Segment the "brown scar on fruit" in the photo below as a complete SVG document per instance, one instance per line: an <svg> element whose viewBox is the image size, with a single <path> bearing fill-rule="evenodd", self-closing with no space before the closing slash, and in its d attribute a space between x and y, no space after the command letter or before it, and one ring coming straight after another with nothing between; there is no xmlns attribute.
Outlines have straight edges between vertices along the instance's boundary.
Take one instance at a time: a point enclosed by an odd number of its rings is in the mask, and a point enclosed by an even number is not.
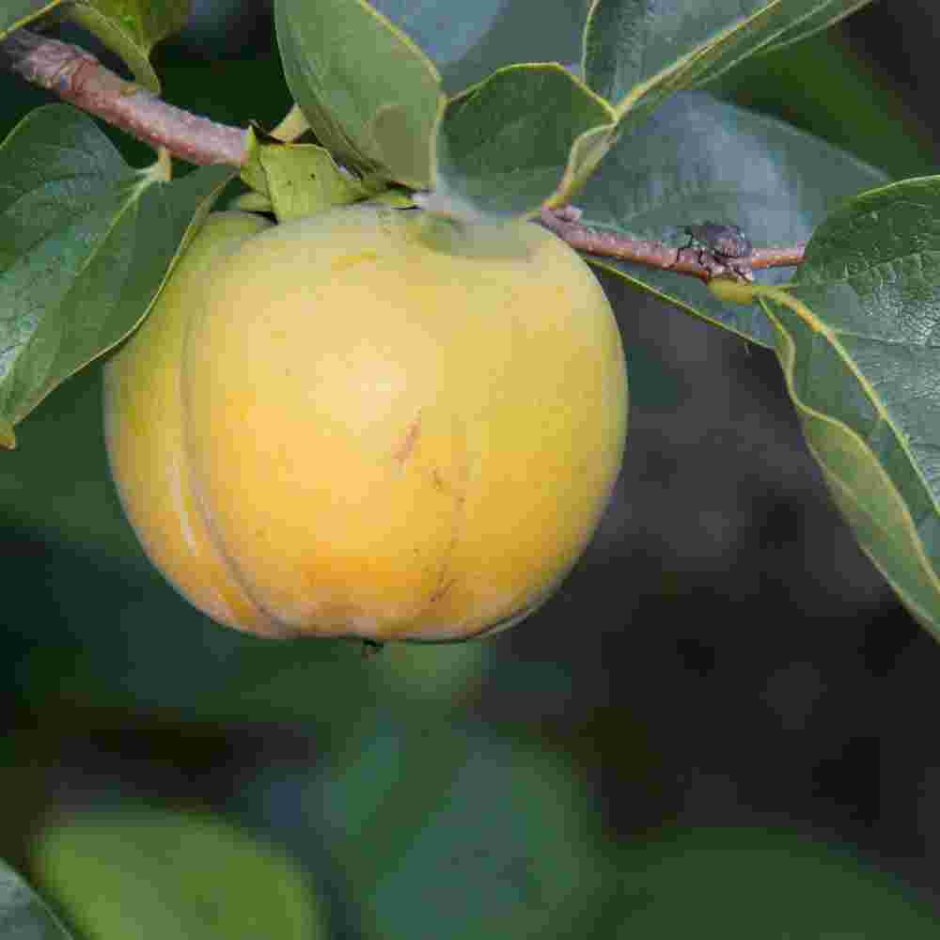
<svg viewBox="0 0 940 940"><path fill-rule="evenodd" d="M414 450L421 432L421 419L419 413L408 425L397 447L393 450L392 455L393 460L401 467L411 456Z"/></svg>
<svg viewBox="0 0 940 940"><path fill-rule="evenodd" d="M442 576L430 595L428 603L433 604L439 601L456 585L457 581L455 577L444 579L442 571Z"/></svg>

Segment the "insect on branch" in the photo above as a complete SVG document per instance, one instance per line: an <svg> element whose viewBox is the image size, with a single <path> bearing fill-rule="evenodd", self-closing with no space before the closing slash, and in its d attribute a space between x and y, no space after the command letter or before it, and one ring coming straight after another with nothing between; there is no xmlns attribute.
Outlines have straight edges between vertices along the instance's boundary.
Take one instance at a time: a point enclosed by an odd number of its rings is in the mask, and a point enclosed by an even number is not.
<svg viewBox="0 0 940 940"><path fill-rule="evenodd" d="M701 247L690 245L678 248L659 242L634 239L609 231L599 230L582 224L580 211L570 205L557 209L542 208L540 218L541 224L558 235L576 250L592 255L626 261L643 266L695 277L706 283L713 277L724 273L745 281L752 270L799 265L803 261L804 245L753 249L742 257L733 257L733 264ZM706 229L713 224L706 222L704 226L691 226L690 230Z"/></svg>

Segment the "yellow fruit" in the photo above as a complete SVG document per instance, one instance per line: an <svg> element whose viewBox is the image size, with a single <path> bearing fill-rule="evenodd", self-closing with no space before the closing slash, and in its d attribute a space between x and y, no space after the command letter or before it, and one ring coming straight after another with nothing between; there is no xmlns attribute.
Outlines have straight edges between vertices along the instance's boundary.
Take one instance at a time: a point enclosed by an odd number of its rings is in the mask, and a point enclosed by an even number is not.
<svg viewBox="0 0 940 940"><path fill-rule="evenodd" d="M541 603L567 573L593 533L619 469L626 423L626 372L619 334L605 296L585 263L555 236L533 225L455 225L418 212L356 206L252 233L244 216L212 216L177 267L147 322L106 367L106 425L112 468L126 511L150 557L183 594L214 619L251 632L445 640L477 635L515 623Z"/></svg>
<svg viewBox="0 0 940 940"><path fill-rule="evenodd" d="M194 311L201 307L200 295L207 285L210 274L239 241L269 226L262 217L233 212L211 215L176 266L146 322L105 366L105 432L112 472L126 514L149 557L175 587L196 606L217 621L257 633L277 633L277 629L248 598L216 546L197 498L184 438L184 416L181 381L185 337Z"/></svg>

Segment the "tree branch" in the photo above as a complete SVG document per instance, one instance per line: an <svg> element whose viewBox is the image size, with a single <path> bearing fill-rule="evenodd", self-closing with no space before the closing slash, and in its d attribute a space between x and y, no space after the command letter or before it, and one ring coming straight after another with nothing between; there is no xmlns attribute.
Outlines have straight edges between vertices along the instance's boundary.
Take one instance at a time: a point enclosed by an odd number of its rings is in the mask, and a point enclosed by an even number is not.
<svg viewBox="0 0 940 940"><path fill-rule="evenodd" d="M9 36L0 45L0 59L6 67L26 80L55 94L62 99L143 141L157 148L166 148L173 156L197 165L224 164L240 166L247 157L247 130L222 125L170 105L131 82L125 81L102 65L95 57L83 49L20 28Z"/></svg>
<svg viewBox="0 0 940 940"><path fill-rule="evenodd" d="M580 223L580 212L573 207L568 206L558 209L543 208L540 218L540 223L561 237L575 249L591 255L623 260L645 266L693 276L707 282L716 274L715 265L701 264L699 249L690 247L678 249L663 243L631 239L612 232L593 229ZM804 244L792 246L755 249L747 258L735 261L735 268L743 268L748 274L751 270L800 265L803 259Z"/></svg>
<svg viewBox="0 0 940 940"><path fill-rule="evenodd" d="M219 124L171 105L133 83L125 81L102 65L94 56L81 48L20 28L0 43L0 63L17 75L156 148L164 148L174 157L198 165L221 164L241 167L247 159L247 129ZM600 257L607 257L707 280L716 274L716 264L702 265L700 252L695 248L677 249L658 242L635 240L579 224L580 213L572 207L542 210L540 222L577 250ZM793 247L756 249L748 258L736 261L733 276L753 269L798 265L803 259L803 245Z"/></svg>

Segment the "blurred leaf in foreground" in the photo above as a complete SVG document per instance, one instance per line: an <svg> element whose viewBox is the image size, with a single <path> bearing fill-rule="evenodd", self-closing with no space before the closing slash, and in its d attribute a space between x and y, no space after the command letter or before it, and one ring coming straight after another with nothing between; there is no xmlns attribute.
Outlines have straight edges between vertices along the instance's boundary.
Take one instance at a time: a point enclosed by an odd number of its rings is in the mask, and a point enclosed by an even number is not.
<svg viewBox="0 0 940 940"><path fill-rule="evenodd" d="M328 937L321 922L315 893L309 879L287 856L219 818L139 807L84 812L46 826L39 834L34 847L34 866L39 881L66 911L87 940L193 938L245 940L269 937L281 940L314 940Z"/></svg>
<svg viewBox="0 0 940 940"><path fill-rule="evenodd" d="M455 726L452 720L427 719L401 724L373 717L322 765L312 771L273 768L263 771L251 787L237 797L239 810L269 826L342 895L356 920L355 935L376 940L474 940L483 937L567 938L580 935L578 918L615 884L598 808L566 759L530 744L501 739L482 727Z"/></svg>

